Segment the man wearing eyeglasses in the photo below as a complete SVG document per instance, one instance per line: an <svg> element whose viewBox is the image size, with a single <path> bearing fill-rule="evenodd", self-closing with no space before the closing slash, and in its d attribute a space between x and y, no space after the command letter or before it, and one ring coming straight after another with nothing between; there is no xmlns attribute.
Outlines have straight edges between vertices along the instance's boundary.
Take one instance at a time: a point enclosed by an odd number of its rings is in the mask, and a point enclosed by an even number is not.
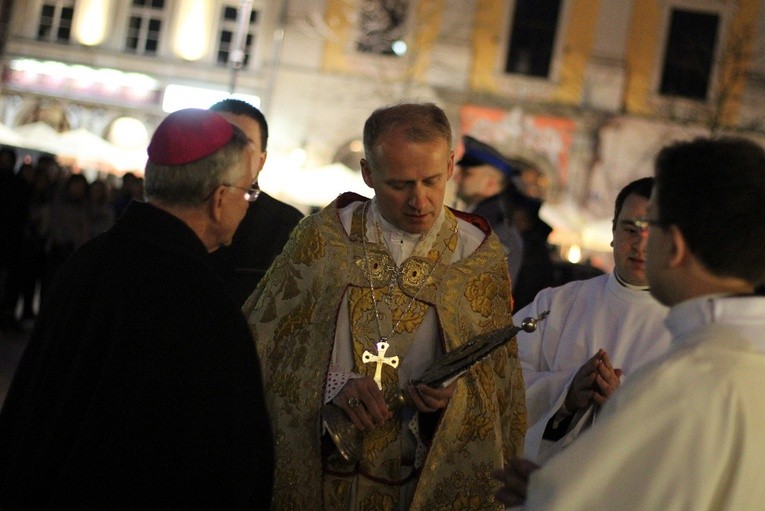
<svg viewBox="0 0 765 511"><path fill-rule="evenodd" d="M231 244L212 253L211 256L214 264L224 277L237 304L243 305L273 261L282 250L294 228L303 217L302 213L292 206L278 200L259 189L258 178L267 158L268 126L264 115L258 108L242 100L227 98L211 106L210 110L214 111L242 130L250 140L253 175L253 186L257 192L250 196L251 203L244 218L235 233Z"/></svg>
<svg viewBox="0 0 765 511"><path fill-rule="evenodd" d="M229 243L253 196L249 141L242 132L216 113L189 108L168 115L158 126L149 145L145 176L146 202L131 202L114 227L82 247L66 262L53 286L19 366L0 415L0 509L112 509L121 507L265 509L270 501L273 465L271 431L263 396L259 363L247 324L209 264L209 252Z"/></svg>
<svg viewBox="0 0 765 511"><path fill-rule="evenodd" d="M673 336L671 351L633 376L608 401L595 424L575 442L539 469L527 460L514 458L498 476L506 485L497 497L509 505L525 504L524 509L587 510L709 510L762 509L765 502L765 487L762 483L765 416L765 297L756 295L765 280L765 151L753 142L739 138L703 139L672 144L661 150L655 162L656 183L643 224L649 226L646 270L653 296L670 308L665 321Z"/></svg>
<svg viewBox="0 0 765 511"><path fill-rule="evenodd" d="M647 213L648 201L654 180L647 177L629 183L619 193L615 202L612 244L615 269L607 274L540 291L532 302L514 315L514 323L550 309L550 316L533 332L518 333L519 351L524 376L529 427L525 440L524 456L541 463L570 443L593 422L599 409L625 378L639 366L662 355L669 347L670 335L663 322L667 309L650 295L646 274L646 253L647 229L640 223Z"/></svg>

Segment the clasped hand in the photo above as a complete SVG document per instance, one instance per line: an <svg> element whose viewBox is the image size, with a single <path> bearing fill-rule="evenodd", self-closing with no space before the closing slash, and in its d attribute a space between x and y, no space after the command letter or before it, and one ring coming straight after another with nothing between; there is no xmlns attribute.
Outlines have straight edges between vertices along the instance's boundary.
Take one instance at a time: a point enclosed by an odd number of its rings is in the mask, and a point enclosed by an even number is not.
<svg viewBox="0 0 765 511"><path fill-rule="evenodd" d="M383 394L372 377L366 376L359 378L351 378L331 402L342 409L358 430L363 431L373 429L394 416L385 400ZM456 383L454 382L445 388L434 388L422 383L415 385L410 384L405 387L403 393L408 405L422 412L434 412L446 407L454 393Z"/></svg>
<svg viewBox="0 0 765 511"><path fill-rule="evenodd" d="M501 469L493 471L492 475L502 483L502 486L497 492L495 496L501 502L509 506L515 506L522 505L526 499L530 475L535 471L541 467L528 459L519 457L515 457L510 459L506 465Z"/></svg>
<svg viewBox="0 0 765 511"><path fill-rule="evenodd" d="M599 349L597 353L581 366L574 377L564 402L564 407L572 413L588 407L593 404L602 406L612 394L620 385L621 369L614 369L607 353L603 349Z"/></svg>

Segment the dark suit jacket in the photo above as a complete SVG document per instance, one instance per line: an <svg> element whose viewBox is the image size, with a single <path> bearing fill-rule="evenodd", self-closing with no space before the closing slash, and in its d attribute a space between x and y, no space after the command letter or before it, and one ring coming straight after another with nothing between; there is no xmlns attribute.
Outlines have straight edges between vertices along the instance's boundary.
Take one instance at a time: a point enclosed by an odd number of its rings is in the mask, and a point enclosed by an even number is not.
<svg viewBox="0 0 765 511"><path fill-rule="evenodd" d="M232 243L229 247L222 247L210 255L213 263L227 283L232 297L238 305L243 305L273 261L281 252L294 228L303 217L302 213L295 208L272 197L262 191L257 201L250 204L244 218L235 233Z"/></svg>

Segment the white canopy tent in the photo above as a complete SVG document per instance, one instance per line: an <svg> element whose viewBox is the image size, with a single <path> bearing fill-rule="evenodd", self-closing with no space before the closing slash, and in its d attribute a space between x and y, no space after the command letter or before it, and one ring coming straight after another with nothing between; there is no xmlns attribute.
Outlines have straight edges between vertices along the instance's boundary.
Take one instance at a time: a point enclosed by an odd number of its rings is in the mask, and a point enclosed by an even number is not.
<svg viewBox="0 0 765 511"><path fill-rule="evenodd" d="M0 145L16 146L19 147L23 145L24 141L20 135L19 135L12 129L3 124L0 123Z"/></svg>
<svg viewBox="0 0 765 511"><path fill-rule="evenodd" d="M0 143L3 143L54 154L62 164L71 165L78 169L107 172L121 174L128 171L143 173L147 156L145 147L124 148L111 143L98 135L84 128L79 128L62 133L58 132L45 122L35 122L11 129L6 127L7 132L0 127Z"/></svg>
<svg viewBox="0 0 765 511"><path fill-rule="evenodd" d="M278 156L272 159L270 154L267 166L259 178L259 183L265 191L289 203L309 207L323 207L330 203L340 194L347 191L352 191L368 197L372 196L374 192L364 182L360 172L356 172L340 162L318 167L304 169L289 165L288 158L280 163Z"/></svg>
<svg viewBox="0 0 765 511"><path fill-rule="evenodd" d="M91 167L109 169L113 167L111 161L114 157L115 147L104 139L97 135L83 128L78 128L60 134L56 141L56 153L61 162L73 164L79 167Z"/></svg>
<svg viewBox="0 0 765 511"><path fill-rule="evenodd" d="M40 121L20 126L14 128L15 133L22 138L22 147L28 148L55 154L59 146L59 133L47 123Z"/></svg>

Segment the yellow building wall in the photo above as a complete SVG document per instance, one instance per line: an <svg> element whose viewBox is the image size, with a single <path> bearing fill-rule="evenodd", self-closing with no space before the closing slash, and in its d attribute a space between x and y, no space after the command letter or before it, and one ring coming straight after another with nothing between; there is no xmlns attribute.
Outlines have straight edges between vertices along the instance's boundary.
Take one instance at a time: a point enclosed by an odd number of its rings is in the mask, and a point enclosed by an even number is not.
<svg viewBox="0 0 765 511"><path fill-rule="evenodd" d="M324 71L347 72L351 71L346 54L346 49L350 44L355 29L351 21L354 17L354 10L358 9L356 0L327 0L324 21L330 29L330 35L326 38L323 65Z"/></svg>
<svg viewBox="0 0 765 511"><path fill-rule="evenodd" d="M591 55L594 43L600 0L576 0L571 3L562 56L558 86L552 100L559 103L568 104L579 104L581 100L581 93L585 75L586 67Z"/></svg>
<svg viewBox="0 0 765 511"><path fill-rule="evenodd" d="M634 1L626 57L627 75L625 104L628 112L643 115L654 114L650 101L655 92L652 88L655 71L661 73L660 69L654 70L655 63L660 60L663 49L658 46L664 35L659 33L661 18L663 11L659 1ZM722 42L728 50L722 52L730 57L732 44L738 44L738 50L750 56L753 49L753 40L762 0L739 0L737 8L727 33L727 40ZM734 123L740 107L741 93L745 85L746 77L741 66L746 64L723 56L719 63L722 67L718 76L719 81L711 84L723 88L727 98L723 105L720 117L723 123ZM749 34L748 42L734 42L741 39L742 34ZM718 107L713 100L708 107L715 110Z"/></svg>
<svg viewBox="0 0 765 511"><path fill-rule="evenodd" d="M443 0L420 0L418 3L415 21L416 25L409 51L411 62L411 75L413 79L420 81L424 79L431 62L432 50L438 38L443 14Z"/></svg>
<svg viewBox="0 0 765 511"><path fill-rule="evenodd" d="M504 0L477 0L472 35L472 65L469 82L471 90L479 91L496 92L497 88L495 77L495 70L498 66L496 61L499 56L499 45L502 39L501 32L505 24L506 9Z"/></svg>
<svg viewBox="0 0 765 511"><path fill-rule="evenodd" d="M565 39L558 67L559 72L550 101L571 104L579 104L581 97L581 92L586 66L593 47L600 0L572 0L566 20ZM473 48L473 63L470 80L470 88L475 91L496 92L499 88L496 80L501 76L503 65L498 60L503 58L504 52L500 45L508 38L501 32L508 27L506 0L477 0L472 36Z"/></svg>
<svg viewBox="0 0 765 511"><path fill-rule="evenodd" d="M652 105L654 68L661 55L659 28L663 13L662 2L658 0L633 1L627 44L626 59L625 107L628 112L641 115L651 115L655 113ZM593 49L599 10L602 3L609 0L571 0L565 23L563 50L557 63L558 69L557 80L553 83L549 101L562 104L575 105L580 103L587 65ZM502 32L507 28L507 0L477 0L472 28L471 43L472 57L469 84L471 91L494 94L501 91L503 49L501 45L508 39ZM360 8L360 0L327 0L324 19L333 34L326 39L323 65L324 71L350 73L358 72L358 60L353 39L358 28L353 24ZM418 81L424 80L431 60L432 49L438 38L444 9L443 0L414 0L416 8L413 19L409 21L409 52L404 61L405 71L399 79ZM733 124L738 114L741 93L745 85L746 75L740 72L740 61L736 69L729 63L721 69L718 85L722 85L727 94L720 118ZM754 34L755 24L764 0L739 0L732 24L729 28L727 44L744 33ZM741 51L751 54L753 43L751 39Z"/></svg>
<svg viewBox="0 0 765 511"><path fill-rule="evenodd" d="M646 115L652 111L649 105L649 95L654 65L658 48L658 30L662 11L657 0L633 2L633 9L627 44L626 69L625 106L628 112Z"/></svg>
<svg viewBox="0 0 765 511"><path fill-rule="evenodd" d="M754 59L763 57L759 55L754 55L754 38L757 28L756 24L762 8L762 0L741 0L738 11L732 22L725 45L729 48L728 57L723 59L718 86L723 88L722 93L726 96L721 107L720 120L723 125L735 125L737 121L741 104L742 93L746 84L746 70ZM735 55L732 59L730 55Z"/></svg>
<svg viewBox="0 0 765 511"><path fill-rule="evenodd" d="M331 29L331 36L326 39L323 66L325 71L353 73L359 71L354 64L354 58L361 56L355 52L355 43L354 39L358 29L353 20L357 19L361 5L358 0L328 0L324 20ZM421 80L425 75L429 66L432 49L438 38L443 11L443 0L420 0L416 5L413 18L408 21L408 34L406 42L409 46L407 55L402 57L383 57L392 59L399 58L406 69L401 79Z"/></svg>

